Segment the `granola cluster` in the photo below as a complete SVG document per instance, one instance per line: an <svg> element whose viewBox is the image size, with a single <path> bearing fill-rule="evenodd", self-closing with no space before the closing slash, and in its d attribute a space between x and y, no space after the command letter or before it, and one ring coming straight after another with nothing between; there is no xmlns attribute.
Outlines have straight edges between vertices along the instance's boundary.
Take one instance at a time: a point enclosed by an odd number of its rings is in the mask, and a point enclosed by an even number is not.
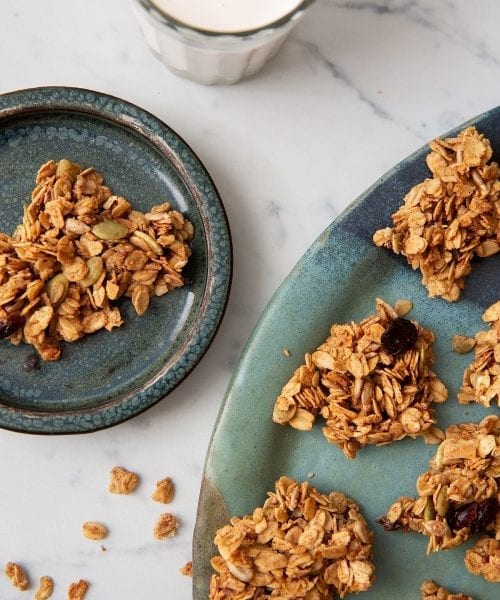
<svg viewBox="0 0 500 600"><path fill-rule="evenodd" d="M420 269L423 283L426 287L430 297L439 296L449 301L457 301L464 286L464 278L471 272L471 262L474 257L488 257L498 252L500 247L500 191L499 166L491 161L492 151L489 141L472 126L460 132L457 137L433 141L430 145L431 151L426 160L433 177L413 187L404 199L404 203L392 216L393 226L374 232L373 241L378 246L384 246L406 257L413 269Z"/></svg>
<svg viewBox="0 0 500 600"><path fill-rule="evenodd" d="M221 555L213 557L211 563L217 574L212 575L209 600L244 600L258 598L329 600L336 591L342 599L348 593L368 590L374 580L374 566L371 561L373 536L356 504L338 491L325 496L305 482L300 484L284 475L276 482L276 492L270 492L263 506L255 509L252 515L231 518L231 523L218 531L214 541Z"/></svg>
<svg viewBox="0 0 500 600"><path fill-rule="evenodd" d="M430 406L432 402L441 402L447 399L447 389L432 371L434 334L417 323L403 318L388 304L377 298L376 313L358 323L332 326L329 338L311 354L305 354L305 364L297 369L275 402L273 419L276 423L287 424L302 431L311 429L318 412L327 420L323 432L328 441L338 445L348 457L354 458L359 448L367 444L387 444L408 436L413 437L427 433L435 422L434 411Z"/></svg>
<svg viewBox="0 0 500 600"><path fill-rule="evenodd" d="M500 535L500 515L498 509L500 494L499 482L500 476L500 416L490 415L477 424L469 423L453 425L446 429L445 438L438 448L435 456L430 462L430 469L418 477L416 486L418 498L402 497L392 504L385 515L379 519L386 530L401 529L415 531L429 537L427 553L443 549L449 549L459 545L477 533L492 531L498 539ZM488 576L489 580L500 577L498 551L491 564L496 573ZM476 572L481 572L477 565L487 565L489 559L483 556L479 558L469 558L469 563L474 563ZM495 550L484 542L476 552L476 556Z"/></svg>
<svg viewBox="0 0 500 600"><path fill-rule="evenodd" d="M473 574L482 576L488 581L492 583L500 583L500 526L496 526L496 538L485 536L480 538L472 548L466 551L465 560L465 564L468 570Z"/></svg>
<svg viewBox="0 0 500 600"><path fill-rule="evenodd" d="M491 329L475 334L475 359L464 373L462 386L458 394L459 403L466 404L472 402L477 402L488 408L491 402L496 400L500 407L500 301L498 301L485 311L482 317L485 322L489 323Z"/></svg>
<svg viewBox="0 0 500 600"><path fill-rule="evenodd" d="M433 581L429 580L424 582L421 587L421 596L422 600L474 600L471 596L461 593L455 594L451 593L444 588L439 586Z"/></svg>
<svg viewBox="0 0 500 600"><path fill-rule="evenodd" d="M125 198L115 195L103 182L103 177L91 167L84 169L64 159L58 162L50 161L43 165L38 172L30 204L25 206L23 221L11 238L0 232L0 338L8 338L14 345L24 341L34 346L44 360L59 360L61 353L60 340L71 342L103 328L110 330L123 323L116 301L123 296L129 296L138 315L145 314L152 296L160 296L184 284L182 271L191 253L189 243L193 236L193 226L180 212L172 210L168 202L155 206L147 213L137 212Z"/></svg>

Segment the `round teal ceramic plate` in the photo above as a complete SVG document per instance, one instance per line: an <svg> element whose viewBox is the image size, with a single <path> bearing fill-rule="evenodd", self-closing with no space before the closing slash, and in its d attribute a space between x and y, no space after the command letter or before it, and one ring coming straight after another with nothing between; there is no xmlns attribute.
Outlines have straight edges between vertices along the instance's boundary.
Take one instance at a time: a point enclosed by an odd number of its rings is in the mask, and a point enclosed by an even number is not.
<svg viewBox="0 0 500 600"><path fill-rule="evenodd" d="M42 363L40 370L24 371L23 366L32 348L24 344L16 347L0 339L0 426L17 431L44 433L86 432L116 424L137 414L154 404L182 381L200 360L214 336L224 313L230 286L232 262L230 235L226 215L215 186L203 166L188 145L169 127L149 113L123 100L91 91L73 88L54 87L24 90L0 95L0 231L11 233L22 218L24 203L29 199L38 167L50 159L67 158L82 165L94 167L104 175L106 184L116 193L127 197L135 207L144 211L153 205L167 200L193 222L195 230L191 259L185 272L189 284L153 301L144 317L138 318L127 300L120 306L126 324L110 332L99 332L71 344L64 344L62 359L54 363Z"/></svg>
<svg viewBox="0 0 500 600"><path fill-rule="evenodd" d="M324 232L306 253L270 301L245 349L231 382L213 434L207 458L194 537L194 600L206 600L211 573L210 559L217 550L212 542L216 529L233 515L251 514L254 507L261 505L281 474L309 482L323 492L339 489L358 501L375 535L376 584L360 597L367 600L418 600L421 581L430 578L450 589L473 594L477 600L495 600L499 589L466 571L463 560L467 544L453 550L426 556L427 539L417 534L384 531L375 521L401 495L414 495L416 476L427 468L429 459L437 448L409 438L385 447L365 447L354 460L347 460L340 450L326 442L319 421L310 432L301 432L272 423L273 404L283 385L303 361L304 353L313 350L327 337L331 324L357 321L374 312L374 299L380 297L391 303L401 298L411 298L415 306L409 316L435 331L435 370L449 390L449 401L437 407L438 424L443 428L454 422L477 421L497 408L458 405L456 397L464 369L472 359L472 354L459 356L451 351L451 336L456 333L471 335L486 326L480 318L484 308L499 298L500 256L478 261L466 283L466 289L460 301L451 304L439 299L429 299L420 281L420 273L412 271L404 259L373 245L370 238L375 230L390 224L390 217L411 187L429 175L425 162L428 147L421 149L386 174L333 223ZM500 160L500 107L471 121L491 140L496 160ZM287 358L282 351L286 348L291 353Z"/></svg>

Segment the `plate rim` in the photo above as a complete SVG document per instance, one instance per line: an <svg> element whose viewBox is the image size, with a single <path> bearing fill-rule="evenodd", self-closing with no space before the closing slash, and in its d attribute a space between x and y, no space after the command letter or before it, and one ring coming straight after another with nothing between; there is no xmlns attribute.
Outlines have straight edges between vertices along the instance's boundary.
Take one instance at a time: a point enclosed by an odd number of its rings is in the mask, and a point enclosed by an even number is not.
<svg viewBox="0 0 500 600"><path fill-rule="evenodd" d="M227 511L224 498L214 481L208 476L215 445L215 439L238 380L252 350L255 338L265 322L274 305L287 285L299 271L300 267L309 255L313 255L321 249L324 240L340 227L342 223L358 205L362 203L373 191L387 179L393 176L407 163L420 157L424 158L429 150L429 140L398 162L385 172L343 209L321 232L306 248L289 272L282 280L267 302L259 316L240 354L227 387L213 427L207 448L199 493L192 543L193 567L193 600L201 600L200 594L207 582L200 582L202 574L197 578L197 565L206 558L202 555L202 543L199 534L207 507L214 511L212 504L216 501L222 502L224 506L216 506L220 514ZM459 125L431 139L450 137L467 127L473 125L494 113L498 112L500 118L500 105L497 105L465 121Z"/></svg>
<svg viewBox="0 0 500 600"><path fill-rule="evenodd" d="M91 408L78 408L52 411L20 408L0 402L0 428L20 433L53 435L87 433L108 428L128 420L142 413L162 400L186 379L208 351L219 329L227 307L233 276L233 247L228 217L219 192L210 174L192 147L173 129L153 113L131 102L110 94L76 86L53 85L18 89L0 94L0 129L9 120L34 114L74 113L110 123L139 137L142 142L152 145L163 158L170 163L191 193L203 226L203 238L207 251L206 280L202 298L191 326L178 349L159 371L140 386ZM187 152L192 165L186 165L180 157L181 152ZM182 366L182 372L175 374L170 382L167 375ZM129 403L127 414L113 412ZM88 416L101 416L101 422L97 426ZM175 150L170 146L171 138L179 145ZM204 197L210 193L210 206ZM187 363L185 367L180 364L184 359ZM117 106L121 109L119 113L114 112ZM207 185L209 192L200 188ZM201 183L195 181L197 176Z"/></svg>

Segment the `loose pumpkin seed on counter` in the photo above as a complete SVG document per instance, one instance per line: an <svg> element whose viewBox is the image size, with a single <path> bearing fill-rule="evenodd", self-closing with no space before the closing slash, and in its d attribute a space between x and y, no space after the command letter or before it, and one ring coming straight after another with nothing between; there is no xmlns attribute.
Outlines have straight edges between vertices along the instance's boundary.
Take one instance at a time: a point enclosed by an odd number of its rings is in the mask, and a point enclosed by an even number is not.
<svg viewBox="0 0 500 600"><path fill-rule="evenodd" d="M30 204L25 205L23 220L12 236L0 232L0 336L17 345L23 341L34 346L45 361L60 360L62 340L72 342L101 329L111 330L124 324L116 301L125 296L130 298L137 314L141 316L148 310L152 296L160 296L184 285L182 272L191 254L189 243L194 233L192 223L167 202L154 206L146 213L135 211L128 200L113 193L104 183L103 176L91 167L85 169L65 158L57 162L50 160L39 169Z"/></svg>

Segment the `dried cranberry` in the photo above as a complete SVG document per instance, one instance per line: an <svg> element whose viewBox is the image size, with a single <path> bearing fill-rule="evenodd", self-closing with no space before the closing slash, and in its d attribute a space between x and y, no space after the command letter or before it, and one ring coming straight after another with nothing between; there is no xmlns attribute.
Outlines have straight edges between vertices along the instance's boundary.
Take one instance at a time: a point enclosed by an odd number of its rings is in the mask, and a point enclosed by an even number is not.
<svg viewBox="0 0 500 600"><path fill-rule="evenodd" d="M418 332L416 326L410 321L401 317L400 317L393 320L381 337L382 347L389 355L397 355L413 348L418 338Z"/></svg>
<svg viewBox="0 0 500 600"><path fill-rule="evenodd" d="M23 325L24 321L22 317L18 315L8 315L7 317L0 319L0 340L8 337L14 333Z"/></svg>
<svg viewBox="0 0 500 600"><path fill-rule="evenodd" d="M447 512L445 517L448 524L452 531L456 532L465 527L469 528L471 535L485 530L486 528L495 518L497 510L497 502L496 498L491 498L480 502L473 502L457 507L451 506Z"/></svg>

